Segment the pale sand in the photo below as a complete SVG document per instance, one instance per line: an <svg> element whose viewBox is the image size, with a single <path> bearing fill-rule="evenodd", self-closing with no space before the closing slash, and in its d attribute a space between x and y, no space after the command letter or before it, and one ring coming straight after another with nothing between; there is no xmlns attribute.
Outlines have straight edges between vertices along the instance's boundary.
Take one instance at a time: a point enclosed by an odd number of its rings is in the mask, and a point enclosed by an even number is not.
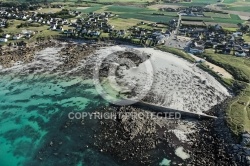
<svg viewBox="0 0 250 166"><path fill-rule="evenodd" d="M224 78L233 79L233 76L228 72L224 69L220 67L209 62L205 61L204 63L211 69L215 72L219 74ZM199 60L198 61L202 59L192 54L188 54L191 55L195 60Z"/></svg>
<svg viewBox="0 0 250 166"><path fill-rule="evenodd" d="M226 88L219 83L216 79L193 64L192 64L187 61L172 54L152 49L154 48L135 48L135 49L152 55L150 59L146 61L147 63L143 63L137 68L132 68L128 70L124 70L124 78L119 80L121 82L125 85L131 83L136 85L135 93L144 93L143 89L150 87L150 92L152 92L156 95L150 97L152 97L151 103L158 104L170 108L198 113L204 113L215 105L224 101L230 95ZM100 57L106 56L114 52L124 50L126 49L126 47L116 46L105 48L98 50L96 54ZM153 71L153 77L147 72L148 66L148 62L152 63ZM151 85L151 81L154 83Z"/></svg>
<svg viewBox="0 0 250 166"><path fill-rule="evenodd" d="M75 9L81 10L88 9L90 7L78 7Z"/></svg>
<svg viewBox="0 0 250 166"><path fill-rule="evenodd" d="M175 153L176 155L184 160L190 158L190 155L187 153L182 150L184 150L183 147L178 147L175 151Z"/></svg>

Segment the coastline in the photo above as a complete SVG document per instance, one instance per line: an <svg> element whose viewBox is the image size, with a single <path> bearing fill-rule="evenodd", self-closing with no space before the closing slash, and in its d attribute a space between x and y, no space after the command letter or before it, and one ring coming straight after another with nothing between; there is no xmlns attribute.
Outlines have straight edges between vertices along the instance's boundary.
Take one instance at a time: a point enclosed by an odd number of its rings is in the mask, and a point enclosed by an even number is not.
<svg viewBox="0 0 250 166"><path fill-rule="evenodd" d="M63 74L74 75L86 76L86 78L91 78L91 72L94 66L83 66L87 63L92 60L87 60L82 62L80 60L93 55L93 50L100 50L102 53L102 48L97 45L85 45L65 44L68 46L61 48L61 52L58 54L61 60L57 59L63 63L61 64L55 65L56 68L51 68L48 66L47 70L53 69L49 73L56 71ZM213 156L206 156L216 147L221 144L220 140L217 140L217 137L210 138L209 136L213 135L213 133L210 134L210 125L214 123L210 121L201 121L201 122L194 120L196 124L196 127L188 133L186 133L187 137L191 137L191 140L194 140L193 145L189 147L190 151L184 148L190 154L190 159L182 161L178 157L175 162L179 161L179 163L184 162L184 163L193 162L203 164L209 161L214 162L218 159ZM220 162L229 162L230 158L226 156L225 149L225 145L221 145L222 152L221 157L224 159ZM214 148L209 149L209 145L205 145L208 141L213 142L215 143L210 145ZM178 136L173 136L177 142L181 142L179 138L178 140ZM139 48L146 52L150 52L150 49ZM173 127L169 132L178 133ZM35 69L30 73L36 73L40 69ZM166 157L156 159L158 163ZM206 152L199 152L202 146ZM180 136L180 138L186 141L184 135ZM202 157L201 156L206 157L201 161L197 161ZM66 55L69 55L70 52L70 58L65 58ZM165 146L170 146L166 144L170 143L167 141ZM113 122L102 122L105 123L115 123ZM180 146L173 146L177 149ZM146 100L152 101L150 98ZM154 138L154 139L158 140L160 138ZM100 150L100 146L96 149ZM208 110L206 113L210 114ZM169 130L168 127L164 129ZM117 137L118 140L122 138ZM118 131L117 129L112 132ZM105 129L108 131L111 129ZM98 137L102 139L102 136ZM201 140L201 143L197 142ZM185 148L185 142L183 146ZM174 151L170 152L174 154ZM165 60L170 60L169 58ZM124 155L129 155L128 153ZM177 59L174 59L173 62ZM94 64L90 63L89 65ZM197 71L200 72L200 69ZM187 128L184 128L183 131ZM174 148L171 145L170 147ZM130 109L134 109L133 107ZM67 64L69 65L62 65ZM186 125L189 126L191 125Z"/></svg>

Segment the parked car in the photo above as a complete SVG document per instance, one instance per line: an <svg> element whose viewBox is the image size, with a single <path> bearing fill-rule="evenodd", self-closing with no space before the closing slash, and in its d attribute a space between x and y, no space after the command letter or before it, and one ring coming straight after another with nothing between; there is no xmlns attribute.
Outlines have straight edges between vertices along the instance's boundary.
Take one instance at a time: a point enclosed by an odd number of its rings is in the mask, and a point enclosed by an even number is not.
<svg viewBox="0 0 250 166"><path fill-rule="evenodd" d="M243 51L237 51L236 53L235 51L235 56L241 57L245 57L246 55L247 54Z"/></svg>

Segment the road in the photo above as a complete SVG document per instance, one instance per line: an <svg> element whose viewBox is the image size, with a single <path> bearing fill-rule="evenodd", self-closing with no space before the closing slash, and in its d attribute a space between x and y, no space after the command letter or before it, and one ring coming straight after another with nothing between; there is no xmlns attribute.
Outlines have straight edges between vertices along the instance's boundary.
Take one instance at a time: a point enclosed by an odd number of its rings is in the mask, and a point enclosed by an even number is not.
<svg viewBox="0 0 250 166"><path fill-rule="evenodd" d="M171 47L184 50L187 46L191 39L191 38L186 37L182 36L178 36L178 33L181 22L182 17L183 16L179 15L178 21L176 29L170 36L166 41L165 45Z"/></svg>
<svg viewBox="0 0 250 166"><path fill-rule="evenodd" d="M180 14L177 15L179 16L177 25L176 30L176 35L178 35L178 33L181 21L182 18Z"/></svg>

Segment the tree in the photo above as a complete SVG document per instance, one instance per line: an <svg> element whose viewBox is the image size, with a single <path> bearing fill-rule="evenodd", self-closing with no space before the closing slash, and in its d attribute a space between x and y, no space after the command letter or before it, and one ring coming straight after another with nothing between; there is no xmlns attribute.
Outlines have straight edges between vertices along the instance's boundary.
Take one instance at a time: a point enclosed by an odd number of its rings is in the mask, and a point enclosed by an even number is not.
<svg viewBox="0 0 250 166"><path fill-rule="evenodd" d="M240 29L244 26L243 25L242 23L238 23L237 25Z"/></svg>
<svg viewBox="0 0 250 166"><path fill-rule="evenodd" d="M241 28L241 29L244 33L248 32L250 27L248 26L250 25L246 25Z"/></svg>
<svg viewBox="0 0 250 166"><path fill-rule="evenodd" d="M8 28L9 27L9 23L7 21L5 24L5 28Z"/></svg>

